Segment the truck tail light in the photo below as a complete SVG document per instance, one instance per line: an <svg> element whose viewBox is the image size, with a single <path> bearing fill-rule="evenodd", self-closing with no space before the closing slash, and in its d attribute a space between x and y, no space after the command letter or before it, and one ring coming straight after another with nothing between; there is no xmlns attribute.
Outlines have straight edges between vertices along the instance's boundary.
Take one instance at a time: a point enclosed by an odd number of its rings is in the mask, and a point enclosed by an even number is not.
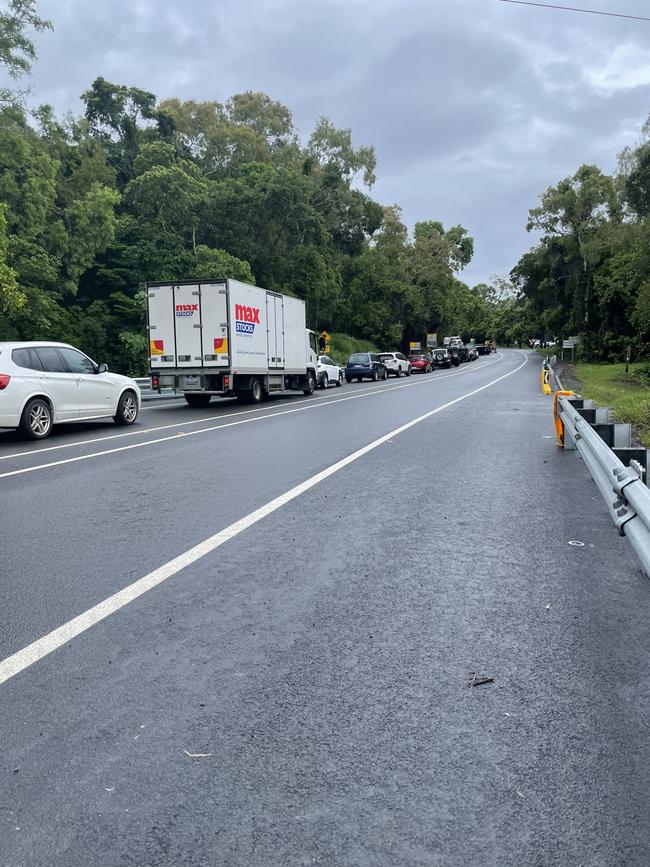
<svg viewBox="0 0 650 867"><path fill-rule="evenodd" d="M224 375L223 378L223 386L224 390L229 390L230 386L230 379L229 375Z"/></svg>
<svg viewBox="0 0 650 867"><path fill-rule="evenodd" d="M4 390L8 385L11 379L10 375L4 374L0 374L0 390Z"/></svg>
<svg viewBox="0 0 650 867"><path fill-rule="evenodd" d="M154 374L151 376L152 390L156 391L160 389L159 376Z"/></svg>

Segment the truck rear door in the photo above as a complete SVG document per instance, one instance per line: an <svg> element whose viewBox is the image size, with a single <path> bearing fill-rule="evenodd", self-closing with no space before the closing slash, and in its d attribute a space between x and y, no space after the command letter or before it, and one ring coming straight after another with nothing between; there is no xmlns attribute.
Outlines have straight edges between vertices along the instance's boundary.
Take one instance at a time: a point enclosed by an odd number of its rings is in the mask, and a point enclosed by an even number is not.
<svg viewBox="0 0 650 867"><path fill-rule="evenodd" d="M285 367L284 350L284 323L283 296L267 292L266 298L267 318L267 335L268 363L269 369L281 369Z"/></svg>
<svg viewBox="0 0 650 867"><path fill-rule="evenodd" d="M158 369L174 367L176 363L176 352L174 323L174 291L172 285L164 285L160 286L149 286L147 294L148 310L149 345L149 356L151 368Z"/></svg>
<svg viewBox="0 0 650 867"><path fill-rule="evenodd" d="M201 284L200 306L201 314L203 354L203 364L207 367L228 367L230 351L229 342L227 292L225 283Z"/></svg>
<svg viewBox="0 0 650 867"><path fill-rule="evenodd" d="M201 331L200 300L200 292L198 284L187 284L174 286L174 303L177 367L190 367L202 365L203 357Z"/></svg>

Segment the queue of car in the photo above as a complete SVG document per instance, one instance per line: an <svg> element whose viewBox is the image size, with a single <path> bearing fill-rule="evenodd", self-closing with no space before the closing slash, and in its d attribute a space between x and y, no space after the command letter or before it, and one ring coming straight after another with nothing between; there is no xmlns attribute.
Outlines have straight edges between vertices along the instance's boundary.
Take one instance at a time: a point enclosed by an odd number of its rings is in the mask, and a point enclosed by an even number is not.
<svg viewBox="0 0 650 867"><path fill-rule="evenodd" d="M479 356L478 348L471 344L465 345L460 338L450 338L448 344L435 348L425 353L413 353L407 357L402 352L358 352L350 355L344 368L336 365L328 355L319 356L318 369L318 386L326 389L330 384L342 385L344 378L346 382L369 380L374 381L385 380L390 376L400 377L418 373L430 373L435 369L457 367L463 362L476 360Z"/></svg>
<svg viewBox="0 0 650 867"><path fill-rule="evenodd" d="M0 412L0 427L17 428L29 439L44 439L49 435L53 425L62 422L98 419L111 416L118 425L132 425L136 420L140 409L141 395L138 385L132 378L109 372L106 363L98 364L75 347L59 342L31 342L0 342L0 392L4 392ZM437 367L449 368L478 357L478 350L473 346L449 344L425 353L414 353L407 357L402 352L359 352L351 354L344 368L338 365L327 355L318 356L318 387L342 386L344 379L347 383L369 379L375 382L420 373L429 373Z"/></svg>

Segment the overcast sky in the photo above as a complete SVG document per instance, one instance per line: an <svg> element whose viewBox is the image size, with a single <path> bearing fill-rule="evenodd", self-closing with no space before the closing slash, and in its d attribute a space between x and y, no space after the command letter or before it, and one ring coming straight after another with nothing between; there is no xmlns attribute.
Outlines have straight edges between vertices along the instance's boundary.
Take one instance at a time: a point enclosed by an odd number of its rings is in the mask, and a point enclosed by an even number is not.
<svg viewBox="0 0 650 867"><path fill-rule="evenodd" d="M243 90L261 90L289 106L301 135L306 139L318 115L326 115L338 126L352 128L355 144L373 144L378 156L377 182L371 194L384 204L401 204L407 224L430 218L465 226L476 240L474 261L460 276L471 284L507 273L534 239L525 232L527 212L544 189L590 161L612 172L621 148L636 141L650 108L650 23L513 5L495 0L186 0L39 0L39 12L53 21L55 31L38 37L39 60L31 79L35 101L52 103L57 112L82 110L78 97L99 74L113 82L139 86L161 97L220 101ZM567 5L650 16L649 0L566 0Z"/></svg>

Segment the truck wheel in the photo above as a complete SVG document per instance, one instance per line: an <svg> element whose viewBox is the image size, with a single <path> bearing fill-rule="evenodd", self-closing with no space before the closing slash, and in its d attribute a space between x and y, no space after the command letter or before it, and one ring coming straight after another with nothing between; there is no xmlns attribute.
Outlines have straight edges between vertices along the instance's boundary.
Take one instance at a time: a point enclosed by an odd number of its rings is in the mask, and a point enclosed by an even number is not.
<svg viewBox="0 0 650 867"><path fill-rule="evenodd" d="M250 397L249 402L253 404L257 404L262 402L264 394L262 384L259 378L255 377L251 380Z"/></svg>
<svg viewBox="0 0 650 867"><path fill-rule="evenodd" d="M207 407L209 404L211 399L211 395L207 394L193 394L185 393L184 397L187 403L191 407Z"/></svg>
<svg viewBox="0 0 650 867"><path fill-rule="evenodd" d="M302 390L305 395L310 395L314 393L316 385L315 377L313 371L309 371L308 376L308 383L307 387Z"/></svg>

